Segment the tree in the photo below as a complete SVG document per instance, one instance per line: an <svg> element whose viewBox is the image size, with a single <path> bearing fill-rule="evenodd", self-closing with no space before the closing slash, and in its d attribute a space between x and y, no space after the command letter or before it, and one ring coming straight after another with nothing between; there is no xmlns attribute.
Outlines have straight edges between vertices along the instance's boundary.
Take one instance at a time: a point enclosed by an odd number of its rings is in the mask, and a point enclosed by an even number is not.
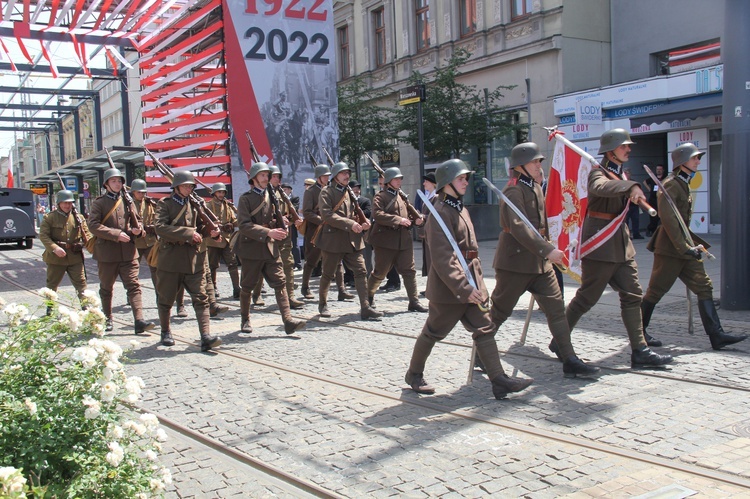
<svg viewBox="0 0 750 499"><path fill-rule="evenodd" d="M462 152L467 152L473 147L483 147L496 138L506 136L528 126L513 124L505 109L500 103L503 98L502 91L509 90L514 86L500 86L490 91L478 90L476 86L461 84L457 80L460 74L459 68L470 59L471 54L466 49L456 49L445 66L436 70L426 85L427 100L422 105L425 155L435 160L460 157ZM405 135L401 137L418 150L417 105L407 105L397 111L397 129ZM415 71L409 79L409 85L415 85L423 82L423 75Z"/></svg>
<svg viewBox="0 0 750 499"><path fill-rule="evenodd" d="M385 96L385 91L372 90L361 78L355 78L352 82L337 88L340 144L340 155L342 160L355 165L360 179L359 160L365 152L377 152L384 153L394 151L394 140L397 134L393 126L393 110L375 103Z"/></svg>

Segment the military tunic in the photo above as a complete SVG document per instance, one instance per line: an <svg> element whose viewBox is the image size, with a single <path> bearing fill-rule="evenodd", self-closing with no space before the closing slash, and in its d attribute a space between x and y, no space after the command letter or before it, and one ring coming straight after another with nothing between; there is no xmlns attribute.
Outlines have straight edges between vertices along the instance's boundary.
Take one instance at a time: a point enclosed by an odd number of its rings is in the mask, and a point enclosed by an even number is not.
<svg viewBox="0 0 750 499"><path fill-rule="evenodd" d="M305 265L310 273L319 263L322 255L321 250L312 243L312 239L318 228L323 222L319 212L319 197L324 186L317 182L304 192L302 204L302 209L303 217L306 222L306 226L304 238L304 249Z"/></svg>
<svg viewBox="0 0 750 499"><path fill-rule="evenodd" d="M121 193L113 193L108 191L92 203L88 223L90 230L96 237L93 256L98 262L98 274L100 282L100 296L102 303L102 311L107 317L111 317L112 299L114 284L118 275L127 291L128 301L131 305L135 320L143 320L141 287L138 279L139 271L138 253L134 242L136 237L130 233L129 214L125 201L121 199ZM124 232L130 236L130 241L126 243L119 242L119 235ZM117 203L117 207L109 217L107 215Z"/></svg>
<svg viewBox="0 0 750 499"><path fill-rule="evenodd" d="M689 227L692 214L692 199L689 186L690 177L685 173L680 172L675 175L670 175L663 185L675 204L679 213L675 213L660 191L658 195L658 215L662 222L649 242L647 248L654 253L654 262L649 284L644 300L656 304L670 290L677 278L681 279L692 292L696 294L699 300L710 300L714 297L712 283L705 270L703 263L684 253L693 247L684 234L677 217L680 216L686 227ZM690 232L694 244L703 244L708 247L706 243Z"/></svg>
<svg viewBox="0 0 750 499"><path fill-rule="evenodd" d="M134 195L134 202L136 210L139 214L144 228L145 235L136 239L135 244L138 251L138 257L139 263L143 261L148 261L148 257L152 249L158 241L155 230L156 209L157 202L151 198L145 196L141 201L137 200ZM155 290L157 287L157 268L149 266L152 283Z"/></svg>
<svg viewBox="0 0 750 499"><path fill-rule="evenodd" d="M221 236L220 240L211 239L207 240L209 265L213 274L219 268L222 258L230 272L234 269L238 268L237 260L229 245L229 241L238 225L237 217L233 205L226 200L219 201L217 198L213 197L207 204L207 208L216 215L221 231Z"/></svg>
<svg viewBox="0 0 750 499"><path fill-rule="evenodd" d="M500 221L504 231L500 233L493 264L496 275L496 286L493 292L491 313L494 324L499 327L509 318L520 297L527 291L531 292L547 316L548 325L564 359L575 355L570 340L570 330L565 315L565 308L560 288L551 263L546 258L556 247L546 239L548 227L544 196L541 186L525 175L515 173L514 180L502 191L508 198L526 217L544 239L535 234L505 202L500 203Z"/></svg>
<svg viewBox="0 0 750 499"><path fill-rule="evenodd" d="M566 309L566 316L572 331L579 319L595 305L608 285L619 293L623 322L626 327L632 350L646 345L643 332L640 308L642 289L639 283L636 263L634 259L635 252L627 225L622 223L612 237L581 260L582 284L575 296ZM624 210L631 188L639 183L622 178L621 166L605 160L602 166L616 175L619 179L611 180L598 168L591 169L588 179L588 209L582 232L582 241L586 241L605 227Z"/></svg>
<svg viewBox="0 0 750 499"><path fill-rule="evenodd" d="M40 226L39 237L45 248L42 257L47 266L47 274L46 287L56 291L63 277L67 273L80 299L84 298L83 293L86 289L86 284L83 249L83 241L72 212L66 213L59 208L45 215ZM82 229L88 237L92 237L85 220L79 214L79 221ZM67 253L64 257L58 257L53 251L59 247Z"/></svg>
<svg viewBox="0 0 750 499"><path fill-rule="evenodd" d="M397 190L388 187L374 196L373 209L374 222L369 234L368 241L374 249L375 255L375 264L371 279L376 280L378 286L393 266L405 278L416 275L413 250L413 244L410 227L406 227L400 224L401 219L410 219L406 201L399 195Z"/></svg>

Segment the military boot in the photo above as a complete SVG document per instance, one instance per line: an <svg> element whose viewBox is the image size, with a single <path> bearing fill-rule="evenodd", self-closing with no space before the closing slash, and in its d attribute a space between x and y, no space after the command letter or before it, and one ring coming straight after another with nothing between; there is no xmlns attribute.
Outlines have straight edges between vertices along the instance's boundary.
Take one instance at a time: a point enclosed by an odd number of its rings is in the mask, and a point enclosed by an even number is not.
<svg viewBox="0 0 750 499"><path fill-rule="evenodd" d="M476 347L476 352L475 367L478 359L481 366L482 370L487 373L488 377L492 379L504 373L500 360L498 349L494 334L481 334L474 340Z"/></svg>
<svg viewBox="0 0 750 499"><path fill-rule="evenodd" d="M578 376L582 376L584 377L591 376L599 372L600 368L586 364L576 356L569 356L563 363L563 372L565 378L574 378Z"/></svg>
<svg viewBox="0 0 750 499"><path fill-rule="evenodd" d="M494 378L491 379L493 395L499 400L505 398L508 393L515 393L523 390L532 384L534 380L530 378L524 378L510 377L504 373Z"/></svg>
<svg viewBox="0 0 750 499"><path fill-rule="evenodd" d="M343 266L341 264L337 270L336 277L336 281L338 292L338 301L350 300L354 298L354 295L348 292L345 287L344 278Z"/></svg>
<svg viewBox="0 0 750 499"><path fill-rule="evenodd" d="M184 288L181 287L178 293L176 298L177 316L183 318L189 316L184 305Z"/></svg>
<svg viewBox="0 0 750 499"><path fill-rule="evenodd" d="M631 368L642 367L656 367L665 365L670 363L674 360L671 355L659 355L652 351L646 344L641 347L633 350L631 354Z"/></svg>
<svg viewBox="0 0 750 499"><path fill-rule="evenodd" d="M402 276L409 301L408 311L413 312L426 313L428 310L419 302L416 275L414 274L406 274Z"/></svg>
<svg viewBox="0 0 750 499"><path fill-rule="evenodd" d="M204 352L208 351L222 344L222 340L218 336L210 335L210 320L208 310L204 309L200 311L196 310L197 319L198 323L201 340L201 351Z"/></svg>
<svg viewBox="0 0 750 499"><path fill-rule="evenodd" d="M297 320L292 317L290 309L290 304L284 287L275 289L276 300L281 314L287 336L305 328L306 322L302 320Z"/></svg>
<svg viewBox="0 0 750 499"><path fill-rule="evenodd" d="M314 295L310 291L309 286L309 282L312 270L306 263L303 269L301 288L301 295L304 299L308 299L310 300L314 299Z"/></svg>
<svg viewBox="0 0 750 499"><path fill-rule="evenodd" d="M135 320L134 326L134 330L135 334L142 334L153 329L154 329L155 325L153 323L145 321L141 319L137 319L139 320Z"/></svg>
<svg viewBox="0 0 750 499"><path fill-rule="evenodd" d="M112 331L113 331L113 321L111 316L109 316L106 318L105 327L105 331L109 332Z"/></svg>
<svg viewBox="0 0 750 499"><path fill-rule="evenodd" d="M171 319L170 315L171 309L164 309L164 311L161 307L158 309L160 328L162 332L162 339L165 332L170 332L171 328L170 325Z"/></svg>
<svg viewBox="0 0 750 499"><path fill-rule="evenodd" d="M249 334L253 332L253 330L250 321L250 306L251 294L241 289L240 300L241 324L241 332Z"/></svg>
<svg viewBox="0 0 750 499"><path fill-rule="evenodd" d="M263 281L261 278L252 293L252 302L254 306L261 307L265 306L265 302L261 295L261 293L263 286Z"/></svg>
<svg viewBox="0 0 750 499"><path fill-rule="evenodd" d="M286 280L286 287L287 295L289 300L290 308L293 309L300 309L304 307L304 302L295 298L293 276L293 272L291 272L292 278Z"/></svg>
<svg viewBox="0 0 750 499"><path fill-rule="evenodd" d="M113 331L112 308L111 301L111 297L105 299L100 292L100 298L102 303L102 307L101 309L106 318L105 327L105 331L109 332Z"/></svg>
<svg viewBox="0 0 750 499"><path fill-rule="evenodd" d="M170 331L169 330L165 331L161 330L161 344L165 346L174 346L175 342Z"/></svg>
<svg viewBox="0 0 750 499"><path fill-rule="evenodd" d="M331 317L331 314L328 309L327 305L327 301L328 293L330 285L330 280L323 275L320 280L319 289L319 301L318 308L320 317Z"/></svg>
<svg viewBox="0 0 750 499"><path fill-rule="evenodd" d="M429 327L425 324L422 331L416 340L410 362L409 368L405 376L405 381L415 393L428 394L433 394L436 390L424 380L423 374L427 360L436 342L429 334Z"/></svg>
<svg viewBox="0 0 750 499"><path fill-rule="evenodd" d="M727 346L747 339L748 335L732 335L724 332L719 319L713 300L698 300L698 309L704 329L710 340L713 350L719 350Z"/></svg>
<svg viewBox="0 0 750 499"><path fill-rule="evenodd" d="M362 320L377 319L383 316L383 312L378 311L371 307L367 299L368 295L367 285L367 281L364 276L355 277L355 285L360 302L361 309L360 314Z"/></svg>
<svg viewBox="0 0 750 499"><path fill-rule="evenodd" d="M375 277L374 273L371 273L367 281L367 289L368 301L370 305L373 309L376 308L374 303L374 299L375 295L379 288L382 280Z"/></svg>
<svg viewBox="0 0 750 499"><path fill-rule="evenodd" d="M214 297L218 299L219 295L217 284L217 270L216 268L212 268L211 270L210 268L210 276L211 284L214 290Z"/></svg>
<svg viewBox="0 0 750 499"><path fill-rule="evenodd" d="M234 267L229 269L229 273L233 288L233 299L239 299L241 290L240 289L240 279L239 272L238 268Z"/></svg>
<svg viewBox="0 0 750 499"><path fill-rule="evenodd" d="M209 305L209 313L211 318L213 318L217 316L222 313L226 312L230 309L229 308L228 306L220 305L215 302Z"/></svg>
<svg viewBox="0 0 750 499"><path fill-rule="evenodd" d="M647 328L650 323L651 317L653 313L656 303L644 300L641 303L641 311L642 317L643 331L644 337L649 347L660 347L664 344L661 341L655 338L648 334Z"/></svg>

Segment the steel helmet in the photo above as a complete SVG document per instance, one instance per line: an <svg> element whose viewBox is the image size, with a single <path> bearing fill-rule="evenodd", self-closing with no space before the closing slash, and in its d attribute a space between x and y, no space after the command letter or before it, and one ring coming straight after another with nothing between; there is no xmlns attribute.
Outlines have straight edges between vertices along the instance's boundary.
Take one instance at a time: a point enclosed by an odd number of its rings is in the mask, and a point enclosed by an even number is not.
<svg viewBox="0 0 750 499"><path fill-rule="evenodd" d="M63 202L74 202L74 194L72 191L68 190L61 190L57 193L56 198L57 205Z"/></svg>
<svg viewBox="0 0 750 499"><path fill-rule="evenodd" d="M174 175L171 185L172 188L175 188L181 185L189 184L195 186L196 182L194 176L194 174L190 171L177 171Z"/></svg>
<svg viewBox="0 0 750 499"><path fill-rule="evenodd" d="M679 146L671 152L671 156L673 163L673 170L686 163L691 159L696 156L702 157L705 153L701 152L693 143L686 143Z"/></svg>
<svg viewBox="0 0 750 499"><path fill-rule="evenodd" d="M338 162L333 165L333 166L331 170L331 176L335 178L337 175L343 171L350 171L350 169L347 163L343 162Z"/></svg>
<svg viewBox="0 0 750 499"><path fill-rule="evenodd" d="M125 176L116 168L110 168L104 172L103 180L103 184L107 184L108 180L114 177L118 177L122 178L123 184L125 181Z"/></svg>
<svg viewBox="0 0 750 499"><path fill-rule="evenodd" d="M539 146L533 142L526 142L517 145L512 149L510 159L510 167L513 168L518 166L522 166L538 159L544 160L546 158L541 154Z"/></svg>
<svg viewBox="0 0 750 499"><path fill-rule="evenodd" d="M131 185L131 191L136 192L147 192L147 184L145 180L141 179L134 179Z"/></svg>
<svg viewBox="0 0 750 499"><path fill-rule="evenodd" d="M631 139L629 134L625 129L617 128L604 132L600 138L600 146L598 154L602 154L606 152L611 151L622 145L636 144Z"/></svg>
<svg viewBox="0 0 750 499"><path fill-rule="evenodd" d="M450 159L439 166L436 170L437 191L439 191L454 180L457 176L464 174L471 174L472 172L462 160L458 159Z"/></svg>
<svg viewBox="0 0 750 499"><path fill-rule="evenodd" d="M250 170L248 173L248 179L249 183L256 177L258 173L263 172L270 172L271 170L269 166L264 162L257 162L252 165Z"/></svg>
<svg viewBox="0 0 750 499"><path fill-rule="evenodd" d="M314 172L315 178L318 179L322 176L331 174L331 171L328 166L323 164L319 164L319 165L315 167Z"/></svg>
<svg viewBox="0 0 750 499"><path fill-rule="evenodd" d="M211 190L212 194L221 191L227 191L227 188L225 184L221 182L216 182L211 188Z"/></svg>
<svg viewBox="0 0 750 499"><path fill-rule="evenodd" d="M277 166L275 165L271 165L269 166L270 170L270 174L268 175L279 175L281 178L282 174L281 169Z"/></svg>
<svg viewBox="0 0 750 499"><path fill-rule="evenodd" d="M398 178L403 178L403 175L398 167L392 167L385 170L384 175L384 181L387 185L391 180Z"/></svg>

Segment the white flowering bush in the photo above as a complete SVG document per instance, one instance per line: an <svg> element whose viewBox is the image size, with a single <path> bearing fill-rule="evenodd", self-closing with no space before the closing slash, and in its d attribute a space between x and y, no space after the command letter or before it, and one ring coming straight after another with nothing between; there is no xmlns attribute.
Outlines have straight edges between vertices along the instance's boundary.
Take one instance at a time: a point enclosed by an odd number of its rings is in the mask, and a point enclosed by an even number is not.
<svg viewBox="0 0 750 499"><path fill-rule="evenodd" d="M169 471L158 464L158 455L167 436L154 415L135 413L122 404L138 402L144 383L139 377L127 377L122 364L123 350L115 343L103 338L105 317L99 309L98 296L89 292L84 299L85 310L77 311L57 304L57 293L45 288L40 291L51 314L40 317L33 316L27 306L0 301L0 497L103 497L110 498L159 497L172 480Z"/></svg>

